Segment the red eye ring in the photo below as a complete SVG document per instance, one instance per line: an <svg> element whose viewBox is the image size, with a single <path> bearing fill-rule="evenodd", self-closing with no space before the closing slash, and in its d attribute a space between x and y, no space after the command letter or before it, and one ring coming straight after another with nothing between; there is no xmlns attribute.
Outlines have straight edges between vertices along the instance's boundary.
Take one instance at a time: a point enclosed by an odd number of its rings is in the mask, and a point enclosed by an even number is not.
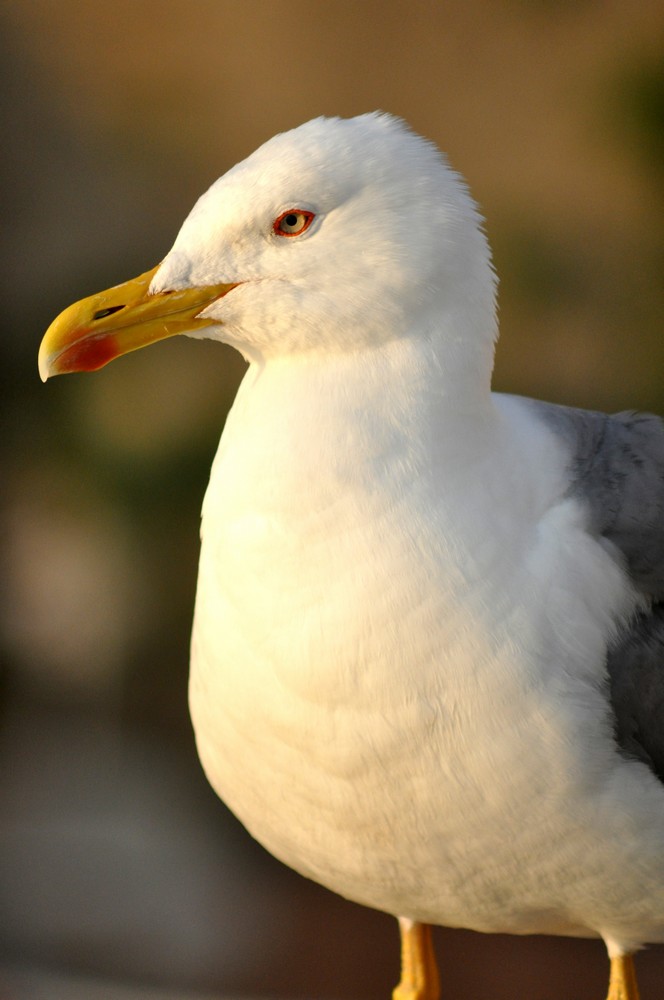
<svg viewBox="0 0 664 1000"><path fill-rule="evenodd" d="M280 214L275 220L273 224L273 231L276 235L289 238L302 235L309 228L315 217L314 213L310 211L298 208L291 208Z"/></svg>

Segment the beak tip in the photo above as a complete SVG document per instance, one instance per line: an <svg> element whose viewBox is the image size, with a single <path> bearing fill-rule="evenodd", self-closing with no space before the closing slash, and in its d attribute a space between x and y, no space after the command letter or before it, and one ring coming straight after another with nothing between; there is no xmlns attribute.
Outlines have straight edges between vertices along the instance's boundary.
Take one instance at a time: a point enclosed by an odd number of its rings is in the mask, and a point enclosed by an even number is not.
<svg viewBox="0 0 664 1000"><path fill-rule="evenodd" d="M53 373L49 363L49 358L45 352L41 351L40 350L38 358L38 368L40 379L44 384Z"/></svg>

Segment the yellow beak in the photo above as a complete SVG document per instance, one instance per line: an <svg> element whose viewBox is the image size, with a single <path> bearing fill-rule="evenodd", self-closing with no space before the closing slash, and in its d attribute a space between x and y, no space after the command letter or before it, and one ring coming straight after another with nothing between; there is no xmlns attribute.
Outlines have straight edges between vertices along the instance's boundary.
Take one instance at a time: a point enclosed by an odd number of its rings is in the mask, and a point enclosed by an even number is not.
<svg viewBox="0 0 664 1000"><path fill-rule="evenodd" d="M119 356L161 339L213 325L216 321L199 317L199 313L208 305L234 288L237 284L221 284L148 294L149 286L158 266L134 279L79 301L66 309L53 321L43 338L39 352L39 371L43 382L53 375L79 371L95 371Z"/></svg>

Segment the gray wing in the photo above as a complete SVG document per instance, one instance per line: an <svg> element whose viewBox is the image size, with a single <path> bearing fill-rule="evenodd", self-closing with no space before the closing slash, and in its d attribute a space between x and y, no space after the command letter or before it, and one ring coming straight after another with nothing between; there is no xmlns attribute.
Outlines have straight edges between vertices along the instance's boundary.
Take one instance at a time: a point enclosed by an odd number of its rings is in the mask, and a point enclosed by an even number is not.
<svg viewBox="0 0 664 1000"><path fill-rule="evenodd" d="M619 548L633 584L652 601L649 610L639 614L623 629L608 652L607 664L617 743L623 752L648 764L664 783L664 423L658 416L628 412L610 415L534 402L538 415L563 439L572 457L570 468L571 481L570 492L586 504L590 514L590 529Z"/></svg>

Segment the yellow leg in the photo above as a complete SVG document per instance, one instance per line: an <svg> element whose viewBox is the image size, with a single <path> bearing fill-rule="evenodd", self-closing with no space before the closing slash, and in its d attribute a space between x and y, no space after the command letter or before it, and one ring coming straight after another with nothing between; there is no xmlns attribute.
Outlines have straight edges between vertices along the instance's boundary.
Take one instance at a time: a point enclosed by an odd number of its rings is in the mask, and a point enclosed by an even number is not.
<svg viewBox="0 0 664 1000"><path fill-rule="evenodd" d="M611 958L609 991L607 1000L640 1000L634 964L632 955L624 955Z"/></svg>
<svg viewBox="0 0 664 1000"><path fill-rule="evenodd" d="M401 938L401 979L399 985L393 991L393 1000L439 1000L440 994L439 977L432 942L430 926L412 921L406 918L399 918ZM627 1000L633 1000L630 996Z"/></svg>

